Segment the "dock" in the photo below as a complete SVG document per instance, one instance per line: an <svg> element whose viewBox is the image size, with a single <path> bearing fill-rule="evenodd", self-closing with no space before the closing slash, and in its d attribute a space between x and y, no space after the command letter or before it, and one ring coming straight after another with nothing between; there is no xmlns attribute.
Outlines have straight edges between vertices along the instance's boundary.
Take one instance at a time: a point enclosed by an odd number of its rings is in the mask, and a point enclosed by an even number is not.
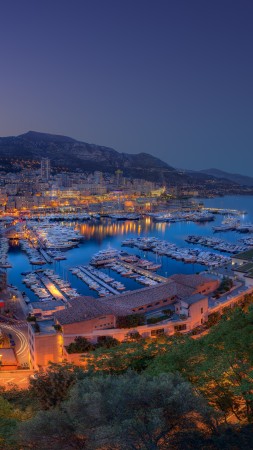
<svg viewBox="0 0 253 450"><path fill-rule="evenodd" d="M42 255L46 261L48 263L52 263L52 260L49 256L44 249L40 248L39 250Z"/></svg>
<svg viewBox="0 0 253 450"><path fill-rule="evenodd" d="M158 282L163 283L168 281L167 278L164 277L157 274L152 273L149 271L136 266L137 265L135 265L121 261L120 260L120 265L121 265L130 270L146 277Z"/></svg>
<svg viewBox="0 0 253 450"><path fill-rule="evenodd" d="M39 276L40 280L42 283L53 297L57 300L61 300L65 302L66 304L67 300L67 299L61 292L58 288L47 276L43 275L44 276Z"/></svg>
<svg viewBox="0 0 253 450"><path fill-rule="evenodd" d="M118 291L110 286L110 285L106 283L99 278L97 277L88 270L83 267L84 266L79 266L79 269L86 275L92 279L97 283L106 289L110 292L115 295L119 295L119 291Z"/></svg>

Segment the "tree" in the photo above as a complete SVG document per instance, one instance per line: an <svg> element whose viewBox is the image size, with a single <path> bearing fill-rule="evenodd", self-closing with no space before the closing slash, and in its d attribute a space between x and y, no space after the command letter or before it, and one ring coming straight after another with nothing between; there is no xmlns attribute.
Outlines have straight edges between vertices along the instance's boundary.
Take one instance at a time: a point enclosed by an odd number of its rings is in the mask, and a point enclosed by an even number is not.
<svg viewBox="0 0 253 450"><path fill-rule="evenodd" d="M0 449L9 450L18 450L19 448L16 434L18 425L22 419L23 420L30 418L31 414L28 412L15 407L12 403L5 398L4 397L6 393L2 388L2 392L0 396ZM15 398L18 391L14 385L10 391L9 397L13 399Z"/></svg>
<svg viewBox="0 0 253 450"><path fill-rule="evenodd" d="M11 448L8 446L13 445L14 447L14 443L11 437L15 434L17 425L17 418L15 417L15 413L12 408L8 401L6 400L1 396L0 397L0 448Z"/></svg>
<svg viewBox="0 0 253 450"><path fill-rule="evenodd" d="M126 335L126 340L129 341L138 341L142 338L139 332L137 330L135 331L129 331Z"/></svg>
<svg viewBox="0 0 253 450"><path fill-rule="evenodd" d="M253 351L253 308L249 307L248 313L239 308L228 311L227 315L222 316L221 320L215 327L211 328L208 334L200 339L194 340L187 337L183 337L172 344L169 352L165 352L152 361L147 370L154 375L163 372L180 372L183 376L197 387L208 400L209 404L220 410L224 415L225 419L233 414L236 420L253 422Z"/></svg>
<svg viewBox="0 0 253 450"><path fill-rule="evenodd" d="M95 349L95 345L90 342L85 338L81 336L77 336L74 340L74 342L70 343L66 348L68 353L70 354L75 353L82 353L91 351Z"/></svg>
<svg viewBox="0 0 253 450"><path fill-rule="evenodd" d="M200 396L193 391L189 383L185 381L177 374L162 374L157 377L153 377L145 374L140 375L133 372L118 376L89 376L75 384L71 392L68 400L61 404L60 408L42 412L34 418L21 426L21 434L24 444L33 445L37 442L41 443L40 449L57 449L61 447L65 450L73 448L124 450L149 450L168 449L177 439L178 435L190 433L194 430L200 433L208 433L214 428L213 413Z"/></svg>
<svg viewBox="0 0 253 450"><path fill-rule="evenodd" d="M116 347L108 349L100 348L97 349L89 355L88 365L91 370L100 371L107 373L121 373L126 372L129 368L140 372L146 369L154 358L159 354L166 352L170 347L170 339L164 335L156 339L147 339L133 340L122 343Z"/></svg>
<svg viewBox="0 0 253 450"><path fill-rule="evenodd" d="M98 347L107 348L111 348L116 347L119 345L119 341L116 339L110 336L100 336L99 338L98 336L98 341L96 345L97 349Z"/></svg>
<svg viewBox="0 0 253 450"><path fill-rule="evenodd" d="M133 328L144 324L145 323L145 319L144 314L129 314L131 315L121 316L117 317L117 328Z"/></svg>
<svg viewBox="0 0 253 450"><path fill-rule="evenodd" d="M34 397L38 399L43 410L53 408L60 404L65 399L66 399L70 389L77 381L85 377L85 372L80 368L71 364L65 363L59 364L51 363L47 369L37 373L37 377L30 380L30 387Z"/></svg>

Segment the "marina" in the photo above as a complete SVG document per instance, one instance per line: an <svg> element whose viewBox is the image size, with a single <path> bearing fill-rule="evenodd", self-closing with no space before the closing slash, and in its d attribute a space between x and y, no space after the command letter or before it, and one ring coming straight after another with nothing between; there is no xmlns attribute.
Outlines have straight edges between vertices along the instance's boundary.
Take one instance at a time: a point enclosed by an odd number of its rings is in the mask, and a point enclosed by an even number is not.
<svg viewBox="0 0 253 450"><path fill-rule="evenodd" d="M54 299L44 284L39 281L40 287L47 291L33 291L27 286L23 284L21 272L33 272L37 268L43 271L52 270L63 281L70 284L69 289L75 289L78 294L88 296L99 296L99 290L104 289L103 295L114 295L100 284L98 274L110 276L114 280L108 284L118 293L140 288L148 279L152 282L150 275L145 281L144 275L135 271L134 267L165 278L175 273L182 273L189 274L208 270L230 262L230 256L233 245L239 249L243 244L249 247L253 246L252 236L244 236L238 239L239 233L235 230L226 231L226 240L230 245L226 248L217 249L213 246L208 253L204 240L195 244L184 241L189 236L200 236L204 239L214 238L224 240L221 233L213 231L212 226L220 226L225 216L232 216L232 210L239 204L238 211L248 211L247 216L234 214L235 219L240 219L240 224L253 222L253 214L251 197L229 197L227 198L203 199L206 208L217 208L223 212L215 214L215 221L199 222L182 221L173 223L157 222L147 215L137 220L119 220L98 216L85 221L74 222L68 221L59 223L46 220L31 223L34 229L37 224L42 231L51 234L50 228L59 225L58 231L65 229L65 240L69 242L69 229L72 236L79 239L73 241L75 245L66 249L42 248L33 232L28 234L32 237L32 242L23 231L26 222L19 223L14 226L21 231L8 242L8 261L12 267L7 269L8 282L18 287L33 302L45 298ZM80 270L78 266L91 267L99 272L93 272L93 276L97 277L97 281ZM79 275L85 278L85 282L72 271L79 270ZM69 297L62 289L58 287L63 296ZM55 242L59 238L55 234ZM44 296L40 298L37 293ZM32 243L39 245L34 247ZM132 245L138 242L138 246ZM29 229L30 224L27 220ZM49 274L45 275L50 278Z"/></svg>
<svg viewBox="0 0 253 450"><path fill-rule="evenodd" d="M26 274L25 278L23 278L23 282L30 290L34 292L41 301L62 300L66 303L68 299L79 296L76 290L70 286L70 284L61 279L53 270L47 269L45 270L40 270L32 272Z"/></svg>
<svg viewBox="0 0 253 450"><path fill-rule="evenodd" d="M3 268L11 268L11 266L9 262L8 257L9 246L8 239L4 237L1 237L0 240L0 267Z"/></svg>
<svg viewBox="0 0 253 450"><path fill-rule="evenodd" d="M192 244L196 244L212 248L219 251L224 252L235 254L238 253L248 250L250 247L250 245L242 242L235 243L231 243L222 239L213 237L206 237L193 235L189 235L185 240L187 242Z"/></svg>
<svg viewBox="0 0 253 450"><path fill-rule="evenodd" d="M217 253L207 252L200 249L195 249L185 248L179 247L167 241L163 240L153 237L145 238L147 237L140 237L135 239L122 241L122 245L132 247L136 247L142 250L149 251L159 255L163 255L186 263L196 263L210 267L216 267L230 263L230 258Z"/></svg>

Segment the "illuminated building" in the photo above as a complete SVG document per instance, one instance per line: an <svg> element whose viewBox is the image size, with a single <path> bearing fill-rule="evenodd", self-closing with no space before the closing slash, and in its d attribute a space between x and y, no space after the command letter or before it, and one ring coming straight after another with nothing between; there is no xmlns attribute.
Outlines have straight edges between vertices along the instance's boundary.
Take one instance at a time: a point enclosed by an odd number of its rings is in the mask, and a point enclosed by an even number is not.
<svg viewBox="0 0 253 450"><path fill-rule="evenodd" d="M116 186L118 187L122 186L123 182L123 172L121 170L117 170L115 173L116 177Z"/></svg>
<svg viewBox="0 0 253 450"><path fill-rule="evenodd" d="M49 180L51 171L51 166L49 158L42 158L41 163L41 178L44 182L45 181Z"/></svg>
<svg viewBox="0 0 253 450"><path fill-rule="evenodd" d="M219 284L219 280L199 275L176 275L169 278L167 282L151 287L140 289L101 299L89 297L81 297L69 300L68 305L65 309L54 313L54 322L50 320L38 321L34 324L29 323L29 342L32 368L45 365L50 361L59 362L66 358L63 348L73 342L76 336L82 336L92 342L96 342L102 336L109 336L124 342L128 333L138 331L143 338L154 337L160 334L171 335L179 331L187 332L202 324L208 318L208 294L216 289ZM171 309L173 316L173 320L168 320L155 324L146 324L129 328L119 328L117 319L135 314L141 315L164 309Z"/></svg>

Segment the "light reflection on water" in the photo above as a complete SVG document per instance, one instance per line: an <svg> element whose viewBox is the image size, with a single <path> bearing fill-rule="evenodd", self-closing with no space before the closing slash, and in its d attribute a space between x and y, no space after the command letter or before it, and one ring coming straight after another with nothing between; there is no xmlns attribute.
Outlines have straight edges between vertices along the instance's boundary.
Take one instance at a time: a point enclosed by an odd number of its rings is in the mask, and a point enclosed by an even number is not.
<svg viewBox="0 0 253 450"><path fill-rule="evenodd" d="M83 239L79 246L67 252L67 260L56 262L50 265L49 264L42 266L52 268L62 277L69 280L72 286L78 289L81 294L96 296L96 292L91 290L80 280L69 272L69 268L81 264L88 264L91 258L96 252L109 246L120 249L122 240L133 237L140 236L154 236L174 243L180 247L187 247L192 245L183 241L188 234L213 235L212 227L222 221L223 217L217 214L214 222L201 223L183 222L168 224L155 222L148 217L138 221L114 221L110 219L93 220L83 223L64 223L68 226L73 226L81 232ZM33 293L22 284L22 277L21 272L31 271L39 267L31 266L26 255L21 250L15 241L10 249L9 258L13 268L8 270L8 281L27 293L31 299L36 299ZM157 272L164 276L169 276L175 273L192 273L204 270L204 267L196 264L186 264L180 261L176 261L166 257L161 257L150 252L145 252L135 249L123 247L124 250L141 256L153 261L159 262L163 265ZM239 219L245 222L253 221L253 197L239 196L227 197L203 200L206 206L210 207L229 208L236 208L242 210L247 210L248 214ZM126 286L128 290L143 287L134 280L123 277L116 273L111 271L111 275L117 280L122 281ZM234 242L245 236L231 231L224 233L216 233L215 236ZM209 249L203 247L204 251Z"/></svg>

